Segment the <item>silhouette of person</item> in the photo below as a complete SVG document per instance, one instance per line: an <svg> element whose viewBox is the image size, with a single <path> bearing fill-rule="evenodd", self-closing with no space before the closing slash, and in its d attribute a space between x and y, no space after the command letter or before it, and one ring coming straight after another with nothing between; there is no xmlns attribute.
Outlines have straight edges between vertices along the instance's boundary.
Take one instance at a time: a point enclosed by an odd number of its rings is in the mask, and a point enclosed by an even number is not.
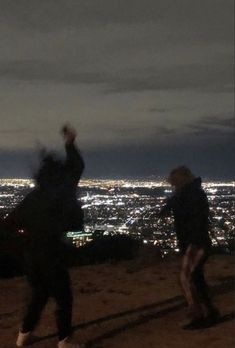
<svg viewBox="0 0 235 348"><path fill-rule="evenodd" d="M30 302L23 320L22 326L19 332L16 345L22 347L30 342L31 335L39 320L43 309L50 296L54 299L57 305L56 316L56 320L59 340L58 345L59 348L78 348L79 346L71 342L72 327L71 323L72 317L72 296L69 273L65 261L65 248L61 239L65 232L69 230L81 230L83 227L83 214L80 204L77 200L76 193L77 186L84 169L84 162L82 157L75 144L76 133L71 127L65 126L62 131L65 141L66 159L64 162L57 159L51 154L44 154L41 165L35 176L35 189L25 197L23 201L9 214L4 222L13 229L22 229L27 236L27 247L25 251L25 255L26 275L32 291Z"/></svg>
<svg viewBox="0 0 235 348"><path fill-rule="evenodd" d="M209 225L209 206L206 194L202 188L200 176L197 179L187 167L181 166L172 170L169 176L168 181L175 189L173 196L168 200L159 213L160 218L173 212L175 228L179 246L182 256L182 263L180 277L180 281L183 292L189 307L190 313L192 317L191 321L182 328L187 329L198 329L212 325L218 320L219 312L212 303L207 284L205 280L203 268L208 258L211 246L211 242L208 231Z"/></svg>

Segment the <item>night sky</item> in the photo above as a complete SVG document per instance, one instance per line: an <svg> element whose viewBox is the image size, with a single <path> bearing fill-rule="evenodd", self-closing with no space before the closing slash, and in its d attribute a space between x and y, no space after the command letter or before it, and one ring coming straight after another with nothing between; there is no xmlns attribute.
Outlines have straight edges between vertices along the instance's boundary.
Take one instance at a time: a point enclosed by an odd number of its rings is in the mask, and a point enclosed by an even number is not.
<svg viewBox="0 0 235 348"><path fill-rule="evenodd" d="M233 103L233 0L39 0L0 0L0 161L0 177L29 177L35 166L38 148L42 145L52 149L63 150L59 129L64 122L70 122L78 130L78 142L87 161L85 177L131 178L165 175L175 166L183 164L190 166L194 172L204 178L231 179L235 177L234 155L235 151Z"/></svg>

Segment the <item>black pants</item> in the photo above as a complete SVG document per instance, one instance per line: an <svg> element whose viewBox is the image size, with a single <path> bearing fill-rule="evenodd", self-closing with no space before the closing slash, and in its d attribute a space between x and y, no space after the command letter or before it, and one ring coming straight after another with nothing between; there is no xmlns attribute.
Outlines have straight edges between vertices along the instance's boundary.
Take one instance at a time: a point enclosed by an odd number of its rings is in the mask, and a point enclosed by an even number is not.
<svg viewBox="0 0 235 348"><path fill-rule="evenodd" d="M72 296L70 284L70 279L68 271L65 267L57 265L56 269L49 266L49 269L33 269L31 266L31 270L27 276L32 292L30 301L26 313L23 320L22 331L25 333L33 330L39 321L42 311L50 296L55 300L57 307L55 314L56 314L56 320L58 331L59 340L62 340L72 334L71 318L72 320Z"/></svg>

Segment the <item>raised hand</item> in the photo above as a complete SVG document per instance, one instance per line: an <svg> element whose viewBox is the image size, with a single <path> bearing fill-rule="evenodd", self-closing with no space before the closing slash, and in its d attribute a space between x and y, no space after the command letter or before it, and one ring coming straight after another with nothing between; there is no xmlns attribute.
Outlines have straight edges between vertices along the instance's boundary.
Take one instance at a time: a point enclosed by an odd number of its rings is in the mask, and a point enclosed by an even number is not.
<svg viewBox="0 0 235 348"><path fill-rule="evenodd" d="M69 125L65 124L67 125L64 125L61 131L63 136L66 143L70 143L74 142L75 138L76 138L77 134L74 128L73 128Z"/></svg>

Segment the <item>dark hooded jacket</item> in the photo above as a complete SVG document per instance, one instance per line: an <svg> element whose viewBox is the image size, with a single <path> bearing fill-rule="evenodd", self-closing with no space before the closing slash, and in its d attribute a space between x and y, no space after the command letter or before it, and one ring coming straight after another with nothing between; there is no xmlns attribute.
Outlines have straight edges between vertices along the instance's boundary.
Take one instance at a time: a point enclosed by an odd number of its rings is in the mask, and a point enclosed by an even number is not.
<svg viewBox="0 0 235 348"><path fill-rule="evenodd" d="M63 261L63 254L64 248L62 240L63 234L69 230L79 230L83 228L83 213L80 204L77 200L76 193L77 186L84 169L84 162L81 155L73 143L66 144L66 158L65 162L58 165L56 170L49 175L47 171L43 167L36 178L37 184L36 188L28 194L18 206L9 214L5 220L6 225L12 230L16 230L23 229L24 238L27 242L25 253L30 262L40 264L40 267L56 267L56 263Z"/></svg>
<svg viewBox="0 0 235 348"><path fill-rule="evenodd" d="M160 216L166 215L172 211L174 216L175 229L180 249L184 253L187 248L190 244L205 248L209 248L211 243L208 231L209 225L209 207L207 197L201 185L201 178L196 178L190 183L186 185L179 191L174 194L167 202L160 212Z"/></svg>

